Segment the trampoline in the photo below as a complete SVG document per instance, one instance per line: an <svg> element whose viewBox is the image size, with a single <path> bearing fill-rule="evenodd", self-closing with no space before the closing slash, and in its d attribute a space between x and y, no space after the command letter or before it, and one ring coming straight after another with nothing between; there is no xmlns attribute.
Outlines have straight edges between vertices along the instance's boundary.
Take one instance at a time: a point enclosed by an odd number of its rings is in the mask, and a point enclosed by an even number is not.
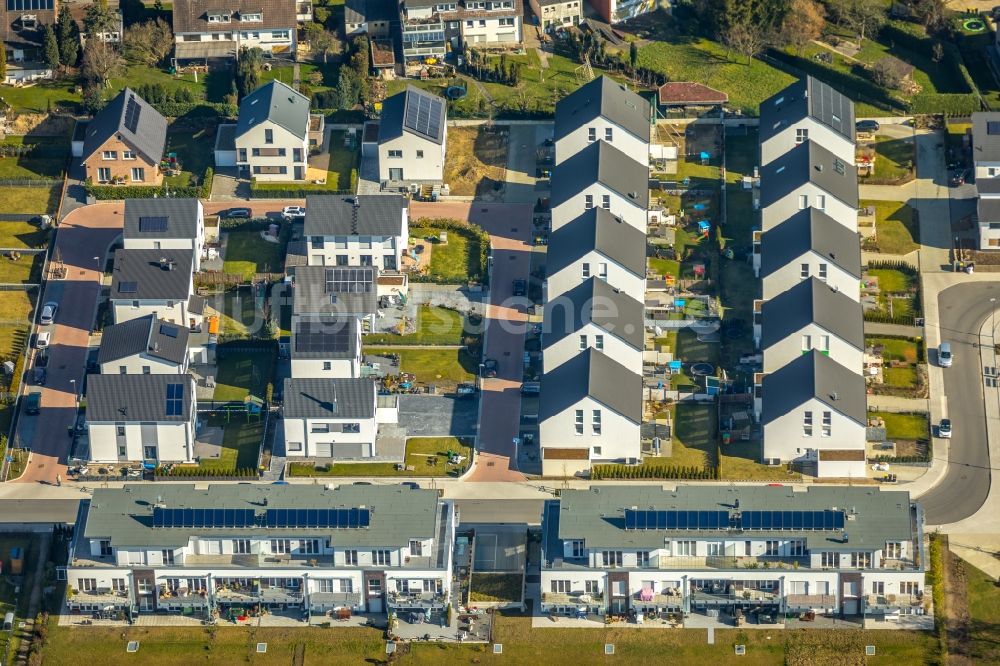
<svg viewBox="0 0 1000 666"><path fill-rule="evenodd" d="M964 30L971 33L983 32L986 28L986 24L982 19L976 18L971 18L963 21L962 24Z"/></svg>
<svg viewBox="0 0 1000 666"><path fill-rule="evenodd" d="M457 100L462 98L467 95L467 88L460 86L450 86L445 90L445 95L448 99L453 100Z"/></svg>
<svg viewBox="0 0 1000 666"><path fill-rule="evenodd" d="M705 376L713 374L715 369L713 365L709 363L702 362L696 363L691 366L691 374L694 376Z"/></svg>

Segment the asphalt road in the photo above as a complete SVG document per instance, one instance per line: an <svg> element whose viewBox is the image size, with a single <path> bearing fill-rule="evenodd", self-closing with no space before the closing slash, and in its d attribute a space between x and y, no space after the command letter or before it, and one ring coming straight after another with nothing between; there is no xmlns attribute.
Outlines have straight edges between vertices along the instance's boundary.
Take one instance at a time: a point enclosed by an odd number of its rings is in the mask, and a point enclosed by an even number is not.
<svg viewBox="0 0 1000 666"><path fill-rule="evenodd" d="M944 370L944 386L947 399L947 415L953 422L947 473L932 490L920 497L928 524L941 525L953 523L971 516L984 504L989 493L991 474L987 438L982 369L977 345L981 328L991 312L990 297L1000 298L1000 282L958 284L941 292L939 298L941 340L952 342L954 358L953 366ZM929 350L929 362L937 363L936 350Z"/></svg>

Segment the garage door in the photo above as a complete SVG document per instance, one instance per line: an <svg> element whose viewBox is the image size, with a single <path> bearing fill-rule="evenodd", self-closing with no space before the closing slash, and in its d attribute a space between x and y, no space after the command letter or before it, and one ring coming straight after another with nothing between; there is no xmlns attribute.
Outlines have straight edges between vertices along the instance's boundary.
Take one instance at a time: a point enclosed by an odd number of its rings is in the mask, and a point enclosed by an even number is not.
<svg viewBox="0 0 1000 666"><path fill-rule="evenodd" d="M368 613L382 613L382 599L379 597L370 597L368 600Z"/></svg>
<svg viewBox="0 0 1000 666"><path fill-rule="evenodd" d="M856 615L859 613L858 606L859 601L856 599L851 600L844 600L843 607L843 611L845 615Z"/></svg>
<svg viewBox="0 0 1000 666"><path fill-rule="evenodd" d="M232 167L236 166L236 151L220 150L215 150L215 161L216 167Z"/></svg>
<svg viewBox="0 0 1000 666"><path fill-rule="evenodd" d="M317 443L315 446L315 457L325 457L327 458L332 457L332 443Z"/></svg>

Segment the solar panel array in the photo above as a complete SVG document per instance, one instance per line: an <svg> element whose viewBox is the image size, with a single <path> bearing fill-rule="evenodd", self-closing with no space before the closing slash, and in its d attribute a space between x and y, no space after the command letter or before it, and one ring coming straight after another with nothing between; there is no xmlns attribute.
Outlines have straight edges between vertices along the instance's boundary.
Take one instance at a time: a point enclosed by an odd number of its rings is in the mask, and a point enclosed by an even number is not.
<svg viewBox="0 0 1000 666"><path fill-rule="evenodd" d="M405 127L420 134L437 139L441 129L440 124L442 105L443 100L413 93L408 93L404 121Z"/></svg>
<svg viewBox="0 0 1000 666"><path fill-rule="evenodd" d="M727 511L695 511L673 510L630 510L625 510L625 528L645 530L655 529L688 530L710 530L727 529L729 525L729 515Z"/></svg>
<svg viewBox="0 0 1000 666"><path fill-rule="evenodd" d="M297 324L294 339L294 347L296 352L312 352L347 353L351 350L354 334L350 325L345 322L340 322L333 324L326 324L319 322L302 321Z"/></svg>
<svg viewBox="0 0 1000 666"><path fill-rule="evenodd" d="M126 107L124 122L125 128L134 133L137 131L141 110L141 106L136 100L134 95L130 95Z"/></svg>
<svg viewBox="0 0 1000 666"><path fill-rule="evenodd" d="M183 384L167 384L166 407L166 416L176 416L183 415L183 392L184 388Z"/></svg>
<svg viewBox="0 0 1000 666"><path fill-rule="evenodd" d="M139 218L139 232L166 232L168 228L168 222L169 218L166 216L144 216Z"/></svg>
<svg viewBox="0 0 1000 666"><path fill-rule="evenodd" d="M175 508L155 507L153 514L153 528L203 528L207 527L226 528L248 528L257 526L254 509L207 509Z"/></svg>
<svg viewBox="0 0 1000 666"><path fill-rule="evenodd" d="M741 526L743 530L839 530L844 528L845 522L845 515L843 511L825 510L821 511L744 511L741 516Z"/></svg>
<svg viewBox="0 0 1000 666"><path fill-rule="evenodd" d="M267 509L264 521L267 528L366 528L370 526L370 510L361 508L342 508L340 509Z"/></svg>
<svg viewBox="0 0 1000 666"><path fill-rule="evenodd" d="M325 270L326 293L370 293L373 289L373 269L357 268L334 268Z"/></svg>
<svg viewBox="0 0 1000 666"><path fill-rule="evenodd" d="M177 327L169 324L160 324L160 335L164 335L170 338L177 338Z"/></svg>
<svg viewBox="0 0 1000 666"><path fill-rule="evenodd" d="M127 294L128 293L136 293L138 288L138 283L134 281L128 281L124 282L120 282L118 288L119 293Z"/></svg>

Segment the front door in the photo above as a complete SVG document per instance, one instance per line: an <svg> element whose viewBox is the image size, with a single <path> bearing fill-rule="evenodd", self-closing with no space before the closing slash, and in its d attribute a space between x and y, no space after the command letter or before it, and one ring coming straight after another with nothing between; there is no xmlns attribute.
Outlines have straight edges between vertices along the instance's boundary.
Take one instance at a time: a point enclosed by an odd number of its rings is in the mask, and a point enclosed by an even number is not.
<svg viewBox="0 0 1000 666"><path fill-rule="evenodd" d="M304 175L304 170L302 166L294 166L294 180L304 180L305 176Z"/></svg>
<svg viewBox="0 0 1000 666"><path fill-rule="evenodd" d="M389 168L389 181L403 181L403 168Z"/></svg>

